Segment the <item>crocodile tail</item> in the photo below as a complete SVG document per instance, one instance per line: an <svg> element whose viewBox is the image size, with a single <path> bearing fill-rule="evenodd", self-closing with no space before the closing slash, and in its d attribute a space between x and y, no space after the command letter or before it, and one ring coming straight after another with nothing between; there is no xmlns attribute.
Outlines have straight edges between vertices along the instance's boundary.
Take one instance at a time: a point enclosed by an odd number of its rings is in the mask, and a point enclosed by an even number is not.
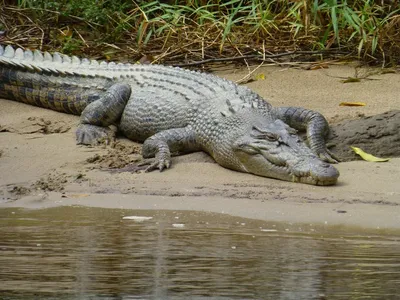
<svg viewBox="0 0 400 300"><path fill-rule="evenodd" d="M93 80L93 76L76 74L62 67L69 60L69 64L82 66L86 60L55 54L43 53L39 51L33 51L28 50L24 51L20 48L15 50L10 46L4 47L0 45L0 98L4 98L18 101L33 105L47 108L58 111L79 115L88 104L98 99L110 83L108 78L97 78L97 80Z"/></svg>
<svg viewBox="0 0 400 300"><path fill-rule="evenodd" d="M128 63L126 64L112 62L108 63L104 61L90 60L86 58L79 58L76 56L69 56L56 52L52 54L48 52L42 52L38 50L24 50L20 48L15 49L9 45L5 47L0 44L0 66L4 66L10 68L15 68L41 74L51 74L61 76L92 77L98 77L114 79L115 74L111 71L122 71L129 70L133 65Z"/></svg>
<svg viewBox="0 0 400 300"><path fill-rule="evenodd" d="M20 48L15 49L9 45L5 47L0 45L0 65L2 65L11 68L18 68L16 69L40 73L41 74L45 72L62 75L78 75L71 70L82 65L88 64L88 60L81 60L75 56L72 57L58 53L51 54L47 52L42 52L38 50L33 51L29 50L24 50Z"/></svg>

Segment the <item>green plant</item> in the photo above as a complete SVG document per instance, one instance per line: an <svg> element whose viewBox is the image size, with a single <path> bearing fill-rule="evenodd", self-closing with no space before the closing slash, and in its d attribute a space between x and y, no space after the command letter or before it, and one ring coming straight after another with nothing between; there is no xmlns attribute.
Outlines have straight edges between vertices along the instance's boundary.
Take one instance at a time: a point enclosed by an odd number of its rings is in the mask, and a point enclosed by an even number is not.
<svg viewBox="0 0 400 300"><path fill-rule="evenodd" d="M213 56L232 56L242 53L251 53L263 51L278 51L318 49L322 50L343 49L362 58L383 58L387 55L400 55L400 41L397 33L400 29L399 6L395 0L390 6L376 0L231 0L224 1L208 0L164 1L100 0L60 0L56 1L34 0L19 0L15 3L20 10L14 8L8 12L7 7L0 8L0 20L9 31L10 40L25 33L16 33L20 28L26 32L27 23L34 26L30 43L36 40L42 46L44 37L49 32L44 45L50 47L57 47L65 51L78 54L82 51L91 51L98 48L98 53L133 53L138 56L145 52L158 54L165 59L169 57L177 58L180 51L182 57L203 58ZM74 28L74 36L60 41L52 38L67 28ZM16 10L20 18L12 18Z"/></svg>

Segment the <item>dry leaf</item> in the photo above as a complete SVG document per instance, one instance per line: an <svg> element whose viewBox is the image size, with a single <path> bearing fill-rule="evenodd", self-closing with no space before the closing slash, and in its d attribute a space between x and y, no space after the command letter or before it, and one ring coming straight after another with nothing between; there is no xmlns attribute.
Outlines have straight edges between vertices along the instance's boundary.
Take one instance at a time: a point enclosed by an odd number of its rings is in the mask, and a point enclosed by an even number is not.
<svg viewBox="0 0 400 300"><path fill-rule="evenodd" d="M305 70L314 70L325 69L329 68L329 65L327 64L321 63L317 63L319 64L312 64L304 67Z"/></svg>
<svg viewBox="0 0 400 300"><path fill-rule="evenodd" d="M366 103L362 102L342 102L338 105L341 106L366 106Z"/></svg>
<svg viewBox="0 0 400 300"><path fill-rule="evenodd" d="M389 161L389 158L382 158L376 157L370 154L365 152L361 149L357 147L350 146L354 152L360 156L365 160L371 162L384 162Z"/></svg>
<svg viewBox="0 0 400 300"><path fill-rule="evenodd" d="M382 69L381 73L384 74L396 73L396 70L392 69Z"/></svg>
<svg viewBox="0 0 400 300"><path fill-rule="evenodd" d="M139 60L139 64L151 64L152 62L153 60L154 62L154 57L151 55L145 55Z"/></svg>
<svg viewBox="0 0 400 300"><path fill-rule="evenodd" d="M261 73L259 74L258 74L255 76L256 80L265 80L265 74Z"/></svg>
<svg viewBox="0 0 400 300"><path fill-rule="evenodd" d="M349 77L346 79L341 81L344 83L350 83L359 82L361 81L360 78Z"/></svg>
<svg viewBox="0 0 400 300"><path fill-rule="evenodd" d="M66 30L61 30L62 35L66 37L72 37L73 33L73 31L69 29L64 29Z"/></svg>

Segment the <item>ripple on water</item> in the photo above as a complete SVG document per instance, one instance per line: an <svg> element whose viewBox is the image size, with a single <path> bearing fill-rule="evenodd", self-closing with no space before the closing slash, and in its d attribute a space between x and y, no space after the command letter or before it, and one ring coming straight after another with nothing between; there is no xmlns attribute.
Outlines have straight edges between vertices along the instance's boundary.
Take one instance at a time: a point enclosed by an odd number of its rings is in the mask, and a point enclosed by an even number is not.
<svg viewBox="0 0 400 300"><path fill-rule="evenodd" d="M232 217L224 215L193 212L111 210L78 207L65 207L42 210L0 209L0 296L6 299L38 299L42 298L67 299L107 298L130 299L342 299L395 299L400 292L400 236L398 232L365 232L352 228L273 223Z"/></svg>

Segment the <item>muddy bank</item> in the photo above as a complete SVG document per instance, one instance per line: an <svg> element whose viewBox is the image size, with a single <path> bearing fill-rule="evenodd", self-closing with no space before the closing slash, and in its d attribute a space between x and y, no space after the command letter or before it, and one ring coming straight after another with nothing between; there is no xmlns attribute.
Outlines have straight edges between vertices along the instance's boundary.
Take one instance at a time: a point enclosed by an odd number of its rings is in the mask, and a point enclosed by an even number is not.
<svg viewBox="0 0 400 300"><path fill-rule="evenodd" d="M172 168L164 172L143 173L134 166L140 159L140 145L120 137L114 146L84 147L75 145L74 132L78 123L77 117L59 113L6 100L0 100L0 207L28 207L35 208L76 204L105 207L145 209L197 210L227 213L244 217L293 222L310 222L359 225L367 227L400 227L400 187L398 183L400 176L400 158L393 159L386 163L376 164L359 161L342 163L337 166L341 174L338 185L330 187L318 187L281 181L244 174L225 169L214 163L211 158L201 152L174 158ZM335 132L345 137L348 132L348 121L375 115L400 108L398 93L400 86L399 74L388 74L376 76L375 80L364 80L358 83L343 84L341 77L353 76L354 69L348 66L332 66L328 69L311 71L271 67L260 69L266 79L247 84L276 106L300 106L319 111L325 115L332 124ZM243 71L220 71L221 75L234 80L240 79L247 74ZM344 101L362 101L368 104L364 107L342 107L338 104ZM372 130L371 126L354 123L360 136ZM395 132L397 122L392 125L374 127ZM396 147L379 147L382 143L380 139L376 150L389 149ZM382 124L391 122L397 118L379 120ZM388 155L372 149L373 154L386 156ZM368 133L367 141L374 141L374 136ZM372 117L362 124L368 124L377 117ZM343 145L354 142L343 139Z"/></svg>
<svg viewBox="0 0 400 300"><path fill-rule="evenodd" d="M357 146L365 151L381 157L400 157L400 109L391 111L376 115L364 117L354 120L344 120L338 123L332 124L331 129L331 135L328 141L328 145L331 151L342 161L360 160L360 158L349 146Z"/></svg>

